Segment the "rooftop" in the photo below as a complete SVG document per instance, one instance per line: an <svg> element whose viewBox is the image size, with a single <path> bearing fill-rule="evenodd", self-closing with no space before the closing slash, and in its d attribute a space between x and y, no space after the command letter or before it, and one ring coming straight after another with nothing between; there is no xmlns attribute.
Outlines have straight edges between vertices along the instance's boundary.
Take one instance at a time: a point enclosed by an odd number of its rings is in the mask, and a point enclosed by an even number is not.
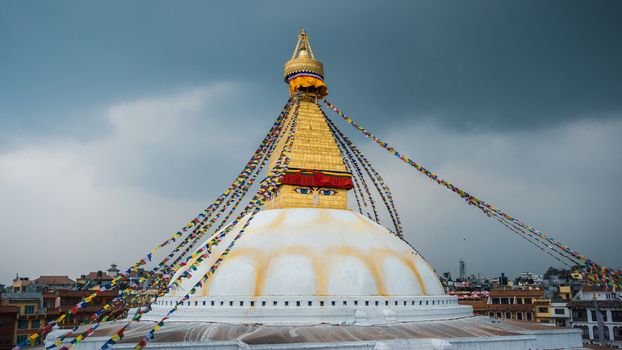
<svg viewBox="0 0 622 350"><path fill-rule="evenodd" d="M75 284L76 282L70 279L68 276L64 275L47 275L45 276L41 276L38 278L34 280L34 282L39 284L54 285L68 285Z"/></svg>
<svg viewBox="0 0 622 350"><path fill-rule="evenodd" d="M515 296L520 297L539 297L544 295L544 291L540 289L494 289L490 291L490 297L511 297Z"/></svg>

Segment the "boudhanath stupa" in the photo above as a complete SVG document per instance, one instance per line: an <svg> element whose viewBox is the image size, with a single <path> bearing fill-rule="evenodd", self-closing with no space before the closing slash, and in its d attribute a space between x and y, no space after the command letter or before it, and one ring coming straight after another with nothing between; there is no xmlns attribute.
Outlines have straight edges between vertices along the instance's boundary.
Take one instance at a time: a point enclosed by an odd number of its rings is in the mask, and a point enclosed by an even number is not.
<svg viewBox="0 0 622 350"><path fill-rule="evenodd" d="M447 295L433 268L402 235L399 217L384 183L378 185L388 206L388 216L395 227L381 225L375 216L360 210L364 187L355 176L359 171L345 153L349 139L336 137L336 130L317 102L328 94L323 65L315 55L304 30L299 36L291 59L285 63L284 78L289 88L290 100L281 114L275 138L265 147L268 151L253 164L265 162L267 178L278 174L278 181L264 185L275 190L256 198L261 208L246 212L197 244L180 267L172 270L166 293L154 300L150 306L109 348L120 349L134 348L155 326L157 331L143 346L167 349L552 349L581 348L580 331L532 323L475 316L471 307L459 304L457 297ZM134 315L130 309L127 320L105 321L88 337L74 347L99 350ZM58 329L47 335L47 347L65 330ZM359 210L354 210L354 198Z"/></svg>

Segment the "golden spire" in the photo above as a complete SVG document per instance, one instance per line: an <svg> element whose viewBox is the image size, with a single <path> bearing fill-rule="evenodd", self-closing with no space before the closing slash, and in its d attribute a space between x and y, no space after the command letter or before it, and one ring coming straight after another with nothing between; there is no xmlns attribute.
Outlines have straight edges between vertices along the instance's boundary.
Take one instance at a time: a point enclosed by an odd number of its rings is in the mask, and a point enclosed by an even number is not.
<svg viewBox="0 0 622 350"><path fill-rule="evenodd" d="M289 84L292 95L295 91L303 92L297 112L297 121L291 151L287 153L290 160L286 174L278 191L266 205L267 209L286 208L326 208L347 209L347 191L352 188L351 174L347 171L334 137L316 101L318 94L323 97L327 92L323 80L323 64L316 60L307 36L304 30L298 36L298 41L291 59L285 65L285 79ZM278 156L285 145L285 137L283 137L275 149L269 165L272 172ZM292 128L292 118L297 106L290 106L289 114L283 132L286 136Z"/></svg>

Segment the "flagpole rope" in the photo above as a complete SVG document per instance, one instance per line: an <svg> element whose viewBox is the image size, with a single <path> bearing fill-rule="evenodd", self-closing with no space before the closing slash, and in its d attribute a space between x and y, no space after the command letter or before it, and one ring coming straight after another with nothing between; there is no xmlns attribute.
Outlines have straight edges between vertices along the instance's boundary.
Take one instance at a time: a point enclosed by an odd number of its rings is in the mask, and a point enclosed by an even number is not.
<svg viewBox="0 0 622 350"><path fill-rule="evenodd" d="M346 115L326 99L327 98L321 97L325 104L349 124L353 126L371 140L407 164L413 167L426 176L440 185L457 194L469 204L478 207L486 214L488 209L491 213L496 213L505 220L516 224L524 229L531 236L538 236L556 246L567 255L573 256L579 260L588 280L598 285L603 284L609 287L613 287L622 288L622 281L620 271L612 270L598 264L558 241L545 235L540 231L522 222L499 209L462 190L456 186L447 181L442 179L436 174L399 152L394 148L364 128L358 123Z"/></svg>
<svg viewBox="0 0 622 350"><path fill-rule="evenodd" d="M398 237L403 238L403 232L397 211L395 209L390 191L378 173L367 159L363 157L358 149L334 124L322 110L322 113L326 120L336 140L341 144L343 148L348 150L348 148L361 165L376 189L382 200L388 212L396 231L395 233Z"/></svg>
<svg viewBox="0 0 622 350"><path fill-rule="evenodd" d="M178 306L188 299L192 295L196 292L198 287L202 286L214 273L242 235L263 203L276 193L282 181L284 175L287 170L290 159L288 155L291 151L294 139L298 114L298 109L300 102L301 93L297 93L298 102L292 115L292 124L288 131L288 137L274 168L274 174L270 174L263 182L263 185L253 198L247 207L239 215L234 222L238 222L250 212L251 214L242 228L218 259L207 272L192 288L183 298L178 301L175 305L147 334L139 343L135 345L134 350L139 350L147 346L149 342L153 339L156 331L160 329L169 318L171 314L175 312ZM102 346L101 350L106 350L107 347ZM233 223L228 228L234 228Z"/></svg>
<svg viewBox="0 0 622 350"><path fill-rule="evenodd" d="M40 337L48 332L56 324L60 323L68 316L76 313L78 309L84 307L96 296L107 290L114 288L119 281L125 278L132 271L138 271L138 267L146 264L150 261L153 254L165 246L173 242L190 228L196 226L191 233L180 245L183 246L191 239L199 239L201 236L193 236L199 229L200 225L196 225L197 222L203 223L209 218L208 214L219 207L222 201L226 198L238 188L245 183L249 168L253 169L257 154L263 154L274 138L274 133L282 127L283 121L287 119L287 114L291 107L292 99L290 98L277 118L270 131L255 154L247 164L244 169L232 185L207 208L180 230L174 234L168 239L151 250L149 254L127 269L125 274L121 274L111 282L111 288L103 288L83 300L67 312L55 320L50 322L24 341L13 348L13 350L17 350L35 342ZM155 268L153 272L165 266L166 262L179 250L174 250L173 253L166 258ZM122 292L110 302L105 307L121 299L123 295L123 290ZM92 315L102 312L103 308Z"/></svg>

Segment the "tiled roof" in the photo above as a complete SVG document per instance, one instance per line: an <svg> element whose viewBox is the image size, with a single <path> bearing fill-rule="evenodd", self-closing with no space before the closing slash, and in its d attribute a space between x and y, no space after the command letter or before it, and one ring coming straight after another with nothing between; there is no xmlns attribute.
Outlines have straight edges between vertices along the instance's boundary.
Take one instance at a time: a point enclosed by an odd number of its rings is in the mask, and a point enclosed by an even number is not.
<svg viewBox="0 0 622 350"><path fill-rule="evenodd" d="M53 275L50 275L46 276L41 276L33 281L38 284L51 285L66 285L75 284L75 281L71 280L68 276Z"/></svg>

